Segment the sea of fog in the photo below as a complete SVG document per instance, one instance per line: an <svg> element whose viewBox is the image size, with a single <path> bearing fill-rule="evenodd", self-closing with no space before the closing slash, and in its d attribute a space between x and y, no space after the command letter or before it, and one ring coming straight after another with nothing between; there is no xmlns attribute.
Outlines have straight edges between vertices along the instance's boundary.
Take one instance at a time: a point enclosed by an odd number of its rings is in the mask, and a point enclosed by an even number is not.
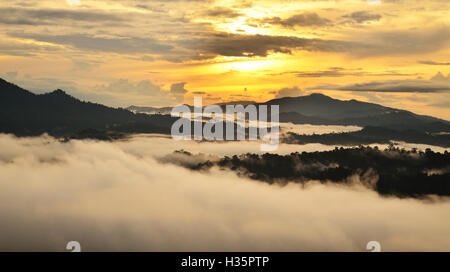
<svg viewBox="0 0 450 272"><path fill-rule="evenodd" d="M312 183L305 187L294 183L286 186L272 185L239 177L235 173L214 168L208 172L194 172L159 159L179 149L219 156L261 151L257 142L201 143L189 141L177 141L158 135L138 135L127 140L112 142L78 140L62 143L50 137L18 138L8 135L0 134L0 251L64 251L68 241L79 241L83 251L364 251L368 241L379 241L384 251L450 251L450 201L443 199L428 201L380 197L377 193L359 185L349 186ZM335 147L317 144L303 145L280 145L278 153L329 150Z"/></svg>
<svg viewBox="0 0 450 272"><path fill-rule="evenodd" d="M226 156L230 156L238 154L253 153L258 154L267 153L261 150L261 141L221 141L211 142L205 141L201 142L191 141L174 141L171 136L154 134L140 134L133 136L132 141L119 141L115 143L130 151L141 149L140 143L147 141L153 145L151 150L139 150L149 155L165 155L177 150L182 150L194 153L201 153L209 155ZM273 153L284 155L296 152L330 151L338 147L348 148L353 146L333 145L328 145L317 143L313 143L301 145L285 144L281 143ZM412 150L414 147L418 150L424 151L428 148L436 152L444 153L448 149L443 147L421 144L412 144L399 141L395 143L397 148L403 148L406 150ZM389 144L372 144L368 146L377 147L382 150L388 148Z"/></svg>
<svg viewBox="0 0 450 272"><path fill-rule="evenodd" d="M323 134L336 133L353 132L362 130L362 127L354 126L349 126L327 125L318 125L302 124L284 123L280 123L280 130L283 132L291 132L296 133L302 135Z"/></svg>

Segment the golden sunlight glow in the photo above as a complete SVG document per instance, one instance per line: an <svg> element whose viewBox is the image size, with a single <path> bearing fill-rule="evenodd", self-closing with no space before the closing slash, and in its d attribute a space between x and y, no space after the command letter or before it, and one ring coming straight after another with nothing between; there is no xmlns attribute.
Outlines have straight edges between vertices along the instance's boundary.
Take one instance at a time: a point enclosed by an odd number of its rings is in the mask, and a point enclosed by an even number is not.
<svg viewBox="0 0 450 272"><path fill-rule="evenodd" d="M63 83L71 83L81 92L89 93L100 102L110 105L128 106L129 100L121 101L122 97L133 99L139 105L143 96L152 92L114 94L118 97L105 97L97 93L95 86L107 85L123 78L134 84L147 80L168 91L172 84L186 82L185 103L195 93L204 92L210 101L246 99L260 101L274 98L280 89L297 87L304 94L319 92L343 99L355 98L441 117L447 120L450 115L448 92L406 93L399 94L352 90L353 85L400 82L407 86L416 83L442 86L450 82L449 28L450 24L449 1L436 0L389 1L375 0L305 1L241 0L189 1L73 0L40 0L32 7L23 7L20 0L0 2L0 8L22 10L0 21L0 64L0 78L9 77L11 81L42 89L42 83L54 79L50 88L64 87ZM442 81L435 83L431 80L440 72ZM44 16L34 16L34 10L44 10ZM13 17L31 13L26 19ZM234 33L222 41L225 33ZM253 35L271 36L262 39Z"/></svg>
<svg viewBox="0 0 450 272"><path fill-rule="evenodd" d="M216 23L215 25L217 30L230 33L239 34L259 34L263 35L264 34L268 34L269 31L265 29L258 28L250 26L245 24L242 19L240 19L232 22L220 23Z"/></svg>
<svg viewBox="0 0 450 272"><path fill-rule="evenodd" d="M242 61L237 61L229 63L222 64L218 64L227 70L231 70L243 72L241 71L255 71L267 69L269 67L273 64L273 62L269 60L246 60Z"/></svg>
<svg viewBox="0 0 450 272"><path fill-rule="evenodd" d="M250 20L255 19L261 19L270 16L270 13L264 10L261 10L257 8L251 9L246 9L242 11L245 16L241 16L236 18L231 19L227 19L223 21L217 21L219 20L212 21L218 31L222 31L230 33L241 34L259 34L264 35L271 34L271 29L267 28L262 28L255 26L251 24Z"/></svg>

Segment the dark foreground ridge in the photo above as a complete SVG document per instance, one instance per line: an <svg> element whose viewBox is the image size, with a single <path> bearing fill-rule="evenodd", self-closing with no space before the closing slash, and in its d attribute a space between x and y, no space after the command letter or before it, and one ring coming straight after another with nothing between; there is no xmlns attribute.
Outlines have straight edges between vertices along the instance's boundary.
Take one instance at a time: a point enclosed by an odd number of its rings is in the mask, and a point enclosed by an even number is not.
<svg viewBox="0 0 450 272"><path fill-rule="evenodd" d="M337 148L333 151L293 153L285 156L267 153L262 155L252 154L237 155L215 159L207 158L203 155L196 155L183 151L177 151L172 158L165 158L162 162L171 162L196 171L207 171L214 166L221 169L235 171L238 175L273 184L279 184L283 185L292 182L302 184L307 184L314 180L323 183L332 183L348 185L361 184L376 191L383 196L393 196L402 197L425 198L430 195L445 196L450 196L450 153L437 153L428 149L424 152L415 150L408 151L391 146L384 151L374 148L361 146L357 148ZM191 160L179 160L180 156L191 157ZM198 163L190 163L194 160Z"/></svg>
<svg viewBox="0 0 450 272"><path fill-rule="evenodd" d="M99 139L114 139L122 133L170 133L170 127L176 119L166 115L135 114L125 109L109 107L99 104L81 101L67 94L61 90L39 95L32 93L17 86L0 79L0 132L14 134L18 136L36 136L45 133L58 137L65 137L84 138L92 136Z"/></svg>

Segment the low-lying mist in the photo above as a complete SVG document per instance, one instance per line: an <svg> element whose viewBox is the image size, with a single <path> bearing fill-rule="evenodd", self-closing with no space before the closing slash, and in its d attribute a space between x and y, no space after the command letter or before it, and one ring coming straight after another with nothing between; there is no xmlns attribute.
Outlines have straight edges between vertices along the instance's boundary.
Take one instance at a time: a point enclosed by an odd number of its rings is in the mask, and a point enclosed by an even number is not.
<svg viewBox="0 0 450 272"><path fill-rule="evenodd" d="M366 243L373 240L379 241L384 251L412 250L427 251L450 251L450 202L445 200L427 202L411 199L385 198L357 184L351 187L331 184L310 183L306 186L291 183L285 186L271 185L239 177L232 172L212 168L208 173L192 171L172 164L162 163L155 159L188 145L192 151L209 154L240 153L239 148L248 149L247 143L219 144L189 144L156 137L140 137L118 142L74 141L62 143L49 137L17 138L7 135L0 135L0 251L64 251L67 241L80 241L83 251L365 251Z"/></svg>
<svg viewBox="0 0 450 272"><path fill-rule="evenodd" d="M362 127L354 126L350 126L328 125L320 125L302 124L284 123L280 123L281 130L284 132L292 132L303 135L310 135L314 134L319 135L324 134L333 133L352 132L362 130Z"/></svg>

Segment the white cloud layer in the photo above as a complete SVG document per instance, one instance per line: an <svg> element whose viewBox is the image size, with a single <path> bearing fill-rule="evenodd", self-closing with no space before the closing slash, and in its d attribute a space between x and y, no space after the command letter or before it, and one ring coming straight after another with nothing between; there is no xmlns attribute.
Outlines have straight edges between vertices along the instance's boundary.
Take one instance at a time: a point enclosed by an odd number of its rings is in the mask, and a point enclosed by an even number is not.
<svg viewBox="0 0 450 272"><path fill-rule="evenodd" d="M0 134L0 215L0 251L41 250L64 251L67 241L79 241L85 251L107 250L160 251L282 251L325 250L364 251L368 241L376 240L380 242L383 250L450 250L449 220L450 201L439 201L431 204L419 201L380 197L376 193L357 186L351 188L317 184L302 188L297 184L280 187L236 177L233 173L215 170L210 173L193 172L170 164L160 164L154 158L171 152L181 146L219 153L227 144L199 144L175 143L168 139L149 137L138 137L126 142L73 141L68 143L60 143L49 137L20 139Z"/></svg>

